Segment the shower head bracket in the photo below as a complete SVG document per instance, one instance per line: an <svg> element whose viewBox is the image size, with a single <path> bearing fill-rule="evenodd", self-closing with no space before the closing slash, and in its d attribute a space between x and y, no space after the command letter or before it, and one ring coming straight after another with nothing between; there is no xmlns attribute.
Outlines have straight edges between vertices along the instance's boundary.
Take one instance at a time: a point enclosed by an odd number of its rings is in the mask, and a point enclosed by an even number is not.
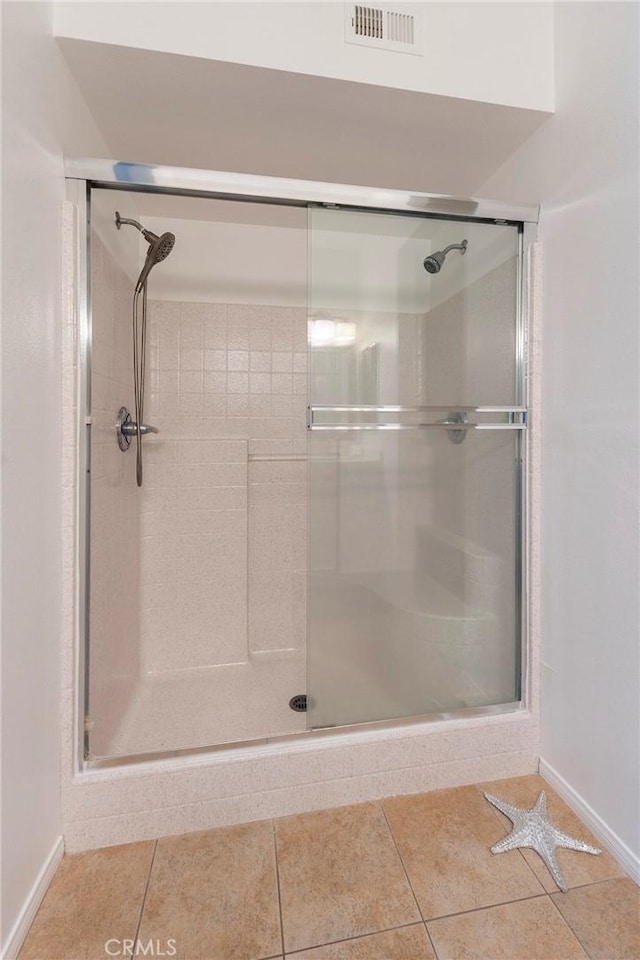
<svg viewBox="0 0 640 960"><path fill-rule="evenodd" d="M131 225L137 228L140 232L144 232L144 228L142 226L138 221L131 219L126 218L122 218L118 211L115 211L115 221L117 229L120 230L122 225L125 224Z"/></svg>

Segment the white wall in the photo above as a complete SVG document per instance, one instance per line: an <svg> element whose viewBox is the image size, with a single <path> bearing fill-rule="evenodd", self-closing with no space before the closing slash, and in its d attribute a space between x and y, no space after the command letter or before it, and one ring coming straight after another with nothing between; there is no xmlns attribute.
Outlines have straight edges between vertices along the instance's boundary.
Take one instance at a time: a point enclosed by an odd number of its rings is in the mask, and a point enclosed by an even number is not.
<svg viewBox="0 0 640 960"><path fill-rule="evenodd" d="M61 553L61 449L60 398L61 380L59 295L60 203L65 194L61 150L98 152L105 149L52 37L52 4L7 2L2 5L3 49L3 290L2 435L3 457L2 496L2 656L3 678L2 719L2 956L30 890L61 832L59 800L59 664Z"/></svg>
<svg viewBox="0 0 640 960"><path fill-rule="evenodd" d="M64 2L56 4L55 28L58 36L140 48L313 75L540 110L553 110L553 43L551 3L414 3L406 5L424 15L424 56L418 57L344 43L344 3L326 2L277 2L155 3L126 3Z"/></svg>
<svg viewBox="0 0 640 960"><path fill-rule="evenodd" d="M544 255L543 638L543 760L569 784L637 858L640 854L640 717L638 523L638 115L638 6L634 3L558 3L555 13L557 113L483 188L483 194L508 199L525 193L542 201L541 235Z"/></svg>

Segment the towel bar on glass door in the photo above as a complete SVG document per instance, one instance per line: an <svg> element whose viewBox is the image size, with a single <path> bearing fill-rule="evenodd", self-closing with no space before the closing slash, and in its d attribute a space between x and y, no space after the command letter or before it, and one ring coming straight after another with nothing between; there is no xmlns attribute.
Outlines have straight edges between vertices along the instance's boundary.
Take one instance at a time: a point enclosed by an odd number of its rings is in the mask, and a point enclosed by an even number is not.
<svg viewBox="0 0 640 960"><path fill-rule="evenodd" d="M527 408L520 406L468 406L442 407L438 406L368 405L346 405L342 406L316 405L307 407L307 426L309 430L317 431L378 430L408 430L437 428L450 430L455 422L455 430L525 430L527 425ZM411 423L394 422L390 423L315 423L315 414L330 413L446 413L450 415L453 411L481 414L497 413L510 418L505 422L499 423L491 422L483 423L475 421L454 421L446 417L442 419L429 422Z"/></svg>

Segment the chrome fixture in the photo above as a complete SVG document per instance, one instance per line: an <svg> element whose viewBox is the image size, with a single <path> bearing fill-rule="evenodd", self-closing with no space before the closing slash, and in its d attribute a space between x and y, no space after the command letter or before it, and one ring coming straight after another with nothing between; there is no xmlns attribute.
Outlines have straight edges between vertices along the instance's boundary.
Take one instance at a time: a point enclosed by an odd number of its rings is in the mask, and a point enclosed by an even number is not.
<svg viewBox="0 0 640 960"><path fill-rule="evenodd" d="M136 284L136 289L143 286L152 267L166 258L171 252L175 243L175 234L166 232L159 236L143 227L138 221L121 217L117 210L115 216L116 225L119 230L123 224L131 225L140 231L149 244L146 260Z"/></svg>
<svg viewBox="0 0 640 960"><path fill-rule="evenodd" d="M137 424L133 421L130 413L126 406L122 406L118 412L115 426L118 443L120 449L125 452L129 449L132 437L137 436L138 432ZM142 424L139 431L141 436L153 433L155 434L159 433L158 428L147 424Z"/></svg>
<svg viewBox="0 0 640 960"><path fill-rule="evenodd" d="M460 244L451 244L441 251L439 251L425 258L423 265L426 271L430 274L437 274L440 270L448 253L452 250L459 250L463 256L467 248L468 242L465 238Z"/></svg>
<svg viewBox="0 0 640 960"><path fill-rule="evenodd" d="M460 407L457 411L449 412L447 408L435 406L369 405L346 405L342 406L320 405L308 405L307 410L307 429L313 431L383 431L435 429L446 429L449 439L454 443L461 443L469 430L526 430L528 422L526 408L521 406L496 406ZM420 415L424 418L419 422L405 422L398 418L390 422L344 421L334 419L334 422L318 422L318 418L331 414L347 414L362 413L371 415L408 414ZM469 420L468 413L483 414L496 414L503 418L501 421L491 421ZM445 418L434 420L430 419L430 415L447 412Z"/></svg>
<svg viewBox="0 0 640 960"><path fill-rule="evenodd" d="M157 428L149 427L143 423L146 359L147 289L147 280L153 266L167 258L175 245L175 234L168 232L158 235L145 228L136 220L124 218L116 210L115 221L118 231L123 224L133 226L140 231L149 245L146 258L134 289L132 309L135 422L128 414L128 420L121 421L121 416L126 407L120 409L116 426L118 441L121 450L128 449L130 440L123 446L129 436L136 435L136 479L138 487L142 487L142 436L148 433L158 432ZM140 311L140 298L142 294L142 302Z"/></svg>
<svg viewBox="0 0 640 960"><path fill-rule="evenodd" d="M451 413L444 419L440 422L443 424L467 425L469 421L466 412L455 411ZM463 426L452 429L448 429L447 432L448 439L455 444L460 444L466 439L466 428Z"/></svg>

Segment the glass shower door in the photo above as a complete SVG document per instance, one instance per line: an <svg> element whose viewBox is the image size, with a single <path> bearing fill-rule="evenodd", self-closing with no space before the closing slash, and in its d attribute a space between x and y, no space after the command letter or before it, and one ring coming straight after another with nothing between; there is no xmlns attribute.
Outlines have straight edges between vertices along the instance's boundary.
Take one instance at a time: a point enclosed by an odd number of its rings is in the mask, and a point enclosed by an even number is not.
<svg viewBox="0 0 640 960"><path fill-rule="evenodd" d="M522 403L518 313L519 234L516 225L370 213L320 208L310 211L309 542L308 711L311 728L389 719L518 701L520 694L520 500L521 442L525 419Z"/></svg>

